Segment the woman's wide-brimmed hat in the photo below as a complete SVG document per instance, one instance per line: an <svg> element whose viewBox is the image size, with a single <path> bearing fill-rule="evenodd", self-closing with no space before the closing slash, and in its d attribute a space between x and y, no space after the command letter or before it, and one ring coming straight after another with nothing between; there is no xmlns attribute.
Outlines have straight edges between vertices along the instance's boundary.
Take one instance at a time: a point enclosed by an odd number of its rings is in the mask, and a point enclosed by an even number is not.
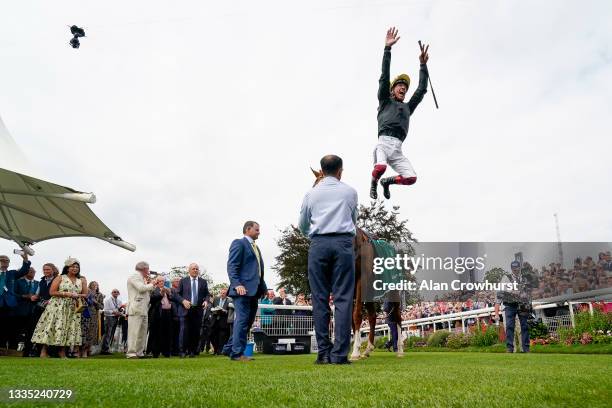
<svg viewBox="0 0 612 408"><path fill-rule="evenodd" d="M68 257L65 262L64 265L69 267L70 266L74 264L79 264L80 266L80 263L78 259L72 257Z"/></svg>

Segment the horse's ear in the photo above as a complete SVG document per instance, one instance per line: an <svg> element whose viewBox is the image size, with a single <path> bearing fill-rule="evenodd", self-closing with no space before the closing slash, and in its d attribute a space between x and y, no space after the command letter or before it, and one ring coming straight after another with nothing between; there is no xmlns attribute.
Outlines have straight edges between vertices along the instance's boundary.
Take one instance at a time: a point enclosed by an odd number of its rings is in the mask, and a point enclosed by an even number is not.
<svg viewBox="0 0 612 408"><path fill-rule="evenodd" d="M310 168L314 176L317 178L320 176L320 172L315 171L311 166Z"/></svg>

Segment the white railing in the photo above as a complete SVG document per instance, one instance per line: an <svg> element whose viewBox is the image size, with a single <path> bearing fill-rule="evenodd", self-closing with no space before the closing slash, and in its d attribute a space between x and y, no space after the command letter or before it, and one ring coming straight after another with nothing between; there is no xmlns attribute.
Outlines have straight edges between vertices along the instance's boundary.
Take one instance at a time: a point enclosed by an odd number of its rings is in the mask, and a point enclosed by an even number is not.
<svg viewBox="0 0 612 408"><path fill-rule="evenodd" d="M259 304L255 321L253 325L253 329L260 329L268 336L283 336L287 335L302 336L311 336L314 332L314 324L312 316L312 306L277 305L267 304Z"/></svg>
<svg viewBox="0 0 612 408"><path fill-rule="evenodd" d="M589 309L592 315L593 312L592 301L612 300L612 288L607 288L594 291L578 293L561 297L540 300L533 302L534 311L539 312L542 321L549 327L549 331L556 332L559 327L574 327L574 305L581 304L589 304ZM446 326L445 330L460 332L458 331L466 332L467 328L466 321L473 319L477 324L480 319L493 317L494 311L494 307L489 307L468 311L427 317L402 321L402 330L404 334L413 335L416 331L421 338L426 327L432 326L433 332L437 331L437 325ZM567 307L569 313L552 317L546 317L542 311L549 308L557 308L559 307ZM387 324L375 325L375 332L387 336L389 335L389 329ZM359 330L362 337L370 331L369 327L364 327ZM500 304L500 315L505 308ZM556 300L560 303L545 302L544 301ZM594 295L589 299L588 294ZM461 322L460 327L457 327L459 322Z"/></svg>
<svg viewBox="0 0 612 408"><path fill-rule="evenodd" d="M255 322L252 329L263 331L268 336L311 336L311 352L316 352L316 343L314 331L314 323L312 315L312 306L279 305L269 304L259 304ZM610 300L612 296L612 287L605 290L598 290L595 297L587 299L587 293L583 293L551 299L544 299L547 301L554 300L560 303L535 301L534 308L548 327L549 331L556 332L560 327L573 327L574 305L584 303L589 303L591 314L593 310L590 302L594 300ZM482 319L489 319L494 313L494 306L468 311L402 321L402 329L403 335L414 336L422 336L426 327L431 327L433 331L437 331L439 326L454 332L466 332L468 327L477 323ZM116 329L111 351L124 351L122 344L121 328L119 324ZM569 313L551 317L544 316L543 309L567 307ZM389 336L389 328L387 324L377 324L374 332ZM333 306L331 307L330 334L333 338ZM359 332L362 337L370 331L369 326L361 328ZM253 340L252 333L248 339ZM504 309L502 304L500 312Z"/></svg>
<svg viewBox="0 0 612 408"><path fill-rule="evenodd" d="M567 314L549 317L542 317L542 321L547 327L550 333L556 333L559 328L568 328L573 326L571 317L569 314Z"/></svg>
<svg viewBox="0 0 612 408"><path fill-rule="evenodd" d="M266 336L279 337L310 337L310 349L311 353L317 353L317 345L315 336L314 323L312 315L312 306L279 305L259 303L256 318L249 336L249 341L255 341L253 331L262 331ZM333 338L333 306L332 308L332 318L330 322L330 333ZM260 345L255 344L259 350Z"/></svg>

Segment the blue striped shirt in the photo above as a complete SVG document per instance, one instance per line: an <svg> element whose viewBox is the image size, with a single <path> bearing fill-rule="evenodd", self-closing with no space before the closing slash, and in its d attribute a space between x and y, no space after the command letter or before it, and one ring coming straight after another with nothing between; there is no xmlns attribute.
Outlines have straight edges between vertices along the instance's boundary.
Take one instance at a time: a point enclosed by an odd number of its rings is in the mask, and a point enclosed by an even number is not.
<svg viewBox="0 0 612 408"><path fill-rule="evenodd" d="M306 235L310 237L319 234L342 233L349 233L355 235L356 231L355 223L357 219L358 205L358 198L356 190L332 176L327 176L322 180L305 195L301 209L299 223L299 229Z"/></svg>

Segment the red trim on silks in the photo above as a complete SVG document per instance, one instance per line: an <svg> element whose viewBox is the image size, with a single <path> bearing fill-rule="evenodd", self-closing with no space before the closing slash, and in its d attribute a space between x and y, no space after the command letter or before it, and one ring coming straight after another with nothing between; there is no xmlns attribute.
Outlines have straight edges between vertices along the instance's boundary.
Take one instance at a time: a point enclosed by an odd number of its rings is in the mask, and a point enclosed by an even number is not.
<svg viewBox="0 0 612 408"><path fill-rule="evenodd" d="M376 164L372 172L372 177L376 180L380 179L380 178L384 173L386 171L387 165L383 164Z"/></svg>
<svg viewBox="0 0 612 408"><path fill-rule="evenodd" d="M394 181L395 181L395 184L408 185L412 185L416 183L417 178L415 177L408 177L406 178L402 176L397 176Z"/></svg>

